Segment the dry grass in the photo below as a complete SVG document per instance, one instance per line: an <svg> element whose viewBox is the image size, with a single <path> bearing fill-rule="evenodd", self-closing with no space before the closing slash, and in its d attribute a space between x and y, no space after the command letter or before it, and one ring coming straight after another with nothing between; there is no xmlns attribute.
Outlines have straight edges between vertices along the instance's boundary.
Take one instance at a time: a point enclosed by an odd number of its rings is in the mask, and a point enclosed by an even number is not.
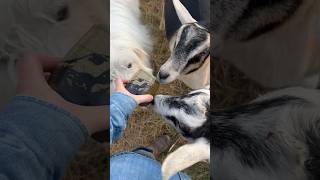
<svg viewBox="0 0 320 180"><path fill-rule="evenodd" d="M93 140L89 139L81 148L79 152L77 153L66 171L63 179L66 180L98 180L107 179L104 177L107 177L106 171L107 167L107 161L109 158L109 149L107 149L100 144L96 142Z"/></svg>
<svg viewBox="0 0 320 180"><path fill-rule="evenodd" d="M177 142L171 151L185 143L184 141L176 131L165 123L163 119L159 115L155 114L152 110L143 108L138 108L131 117L127 128L123 137L116 143L111 146L111 154L119 152L130 151L141 146L148 146L158 137L165 134L169 135L173 142ZM144 22L149 26L152 31L152 34L154 38L154 51L152 57L155 61L157 66L158 67L166 61L169 56L168 42L166 41L165 34L161 25L163 5L163 1L147 0L141 0L141 7ZM195 180L202 180L209 179L208 167L208 163L199 163L185 171L190 176ZM189 92L189 89L182 83L176 80L176 82L166 85L161 86L158 93L163 94L180 95ZM161 162L169 152L165 152L159 159Z"/></svg>

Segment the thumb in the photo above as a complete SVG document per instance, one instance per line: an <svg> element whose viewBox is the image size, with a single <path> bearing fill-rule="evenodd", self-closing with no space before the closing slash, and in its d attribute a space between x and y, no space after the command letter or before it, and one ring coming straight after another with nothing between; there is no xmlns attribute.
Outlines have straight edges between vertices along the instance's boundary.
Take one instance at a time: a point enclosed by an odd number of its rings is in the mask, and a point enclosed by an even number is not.
<svg viewBox="0 0 320 180"><path fill-rule="evenodd" d="M123 80L119 79L116 79L116 91L122 91L126 90L124 84Z"/></svg>
<svg viewBox="0 0 320 180"><path fill-rule="evenodd" d="M153 100L153 96L149 94L145 95L141 95L135 96L135 100L136 100L138 104L151 102Z"/></svg>

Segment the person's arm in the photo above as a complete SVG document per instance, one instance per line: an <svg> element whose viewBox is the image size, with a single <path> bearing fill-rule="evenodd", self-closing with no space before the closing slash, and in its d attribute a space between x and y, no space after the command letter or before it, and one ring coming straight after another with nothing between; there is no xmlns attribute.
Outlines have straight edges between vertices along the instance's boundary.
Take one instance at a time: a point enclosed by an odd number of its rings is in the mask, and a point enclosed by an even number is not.
<svg viewBox="0 0 320 180"><path fill-rule="evenodd" d="M0 115L0 179L21 180L27 180L50 179L54 180L61 179L64 171L75 153L84 142L89 135L101 130L107 129L107 106L92 107L80 106L66 101L53 90L48 84L45 77L57 64L57 60L43 56L28 56L19 60L17 66L17 94Z"/></svg>
<svg viewBox="0 0 320 180"><path fill-rule="evenodd" d="M110 143L111 143L119 139L122 135L126 127L129 116L130 116L137 106L137 103L133 98L121 93L115 93L111 96L110 101Z"/></svg>
<svg viewBox="0 0 320 180"><path fill-rule="evenodd" d="M68 112L54 105L33 97L21 96L16 96L7 107L0 115L0 179L16 180L47 179L61 179L64 171L73 156L83 143L88 136L88 130L81 124L79 119Z"/></svg>
<svg viewBox="0 0 320 180"><path fill-rule="evenodd" d="M110 99L110 144L119 139L122 135L126 127L129 117L135 109L137 106L139 104L152 101L153 97L150 95L134 95L127 91L127 90L124 86L123 81L117 78L116 83L116 89L115 93L113 93Z"/></svg>

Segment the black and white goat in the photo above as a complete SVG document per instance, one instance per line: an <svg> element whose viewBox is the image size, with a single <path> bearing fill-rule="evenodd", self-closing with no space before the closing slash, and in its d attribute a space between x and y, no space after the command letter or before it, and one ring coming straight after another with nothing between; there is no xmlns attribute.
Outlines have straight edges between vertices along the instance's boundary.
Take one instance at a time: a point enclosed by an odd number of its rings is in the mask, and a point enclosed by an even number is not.
<svg viewBox="0 0 320 180"><path fill-rule="evenodd" d="M173 3L180 21L182 25L171 39L169 44L171 53L170 58L161 66L158 74L158 78L160 82L164 84L169 83L177 79L177 78L184 82L187 86L193 89L198 89L210 84L210 34L207 29L198 24L197 22L191 15L179 0L173 0Z"/></svg>
<svg viewBox="0 0 320 180"><path fill-rule="evenodd" d="M210 129L207 114L209 110L210 102L210 90L208 86L205 89L195 90L186 95L182 96L156 95L154 101L154 110L165 118L169 123L175 127L180 134L191 142L179 148L168 156L163 163L162 167L163 179L166 180L172 175L179 171L184 169L200 161L210 159Z"/></svg>
<svg viewBox="0 0 320 180"><path fill-rule="evenodd" d="M258 98L250 103L226 110L219 111L207 110L209 96L202 90L192 92L188 95L180 97L164 96L160 95L155 97L155 110L168 120L184 137L192 141L192 143L182 146L168 156L163 163L162 170L164 179L168 179L173 174L201 160L209 159L210 149L210 145L213 153L210 160L213 179L226 180L282 180L286 179L295 180L315 180L320 179L320 90L297 88L289 88L269 93Z"/></svg>

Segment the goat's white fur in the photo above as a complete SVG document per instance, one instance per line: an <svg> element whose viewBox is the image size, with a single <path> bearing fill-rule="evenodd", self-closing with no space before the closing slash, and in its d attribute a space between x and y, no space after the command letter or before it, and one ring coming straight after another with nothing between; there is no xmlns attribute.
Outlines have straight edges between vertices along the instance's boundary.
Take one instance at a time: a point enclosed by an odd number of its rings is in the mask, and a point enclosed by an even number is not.
<svg viewBox="0 0 320 180"><path fill-rule="evenodd" d="M152 73L152 66L149 55L152 51L152 47L151 38L147 28L140 20L139 0L111 0L110 3L111 8L110 17L110 58L111 80L118 78L126 79L128 80L132 78L135 73L141 69L150 73ZM111 86L111 94L116 86L112 81ZM127 69L127 65L131 63L132 67Z"/></svg>
<svg viewBox="0 0 320 180"><path fill-rule="evenodd" d="M197 89L207 85L210 84L210 55L206 60L206 61L201 68L194 72L190 74L186 75L181 75L178 79L182 81L189 87L192 89Z"/></svg>
<svg viewBox="0 0 320 180"><path fill-rule="evenodd" d="M176 150L167 156L162 165L162 172L163 180L167 180L173 175L180 171L185 169L193 165L198 162L211 159L210 158L210 144L204 139L200 139L195 142L191 144L187 144L180 147Z"/></svg>

